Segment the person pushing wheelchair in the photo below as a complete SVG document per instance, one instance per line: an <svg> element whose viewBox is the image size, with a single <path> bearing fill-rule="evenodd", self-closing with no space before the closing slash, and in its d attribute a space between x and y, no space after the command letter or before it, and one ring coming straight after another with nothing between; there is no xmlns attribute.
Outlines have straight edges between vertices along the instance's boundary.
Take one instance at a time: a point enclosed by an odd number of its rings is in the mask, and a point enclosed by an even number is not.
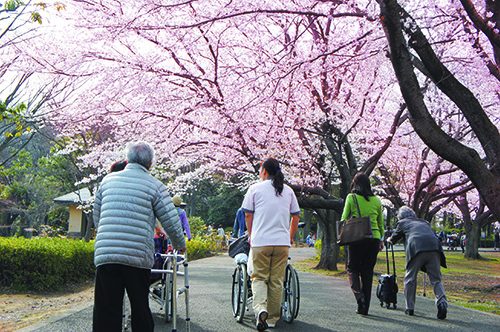
<svg viewBox="0 0 500 332"><path fill-rule="evenodd" d="M278 161L273 158L268 158L261 165L259 174L262 181L251 186L248 190L242 204L242 209L245 213L245 219L250 238L251 249L250 253L251 275L253 295L253 308L256 315L256 327L259 332L274 326L280 317L284 275L288 258L288 252L294 235L297 230L300 216L300 209L295 195L292 189L284 183L284 177Z"/></svg>

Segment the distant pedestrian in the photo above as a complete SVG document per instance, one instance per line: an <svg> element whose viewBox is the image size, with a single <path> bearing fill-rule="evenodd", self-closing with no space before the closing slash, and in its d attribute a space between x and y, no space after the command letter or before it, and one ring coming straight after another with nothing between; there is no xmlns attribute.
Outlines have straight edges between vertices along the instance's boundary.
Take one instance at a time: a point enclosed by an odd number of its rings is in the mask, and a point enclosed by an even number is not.
<svg viewBox="0 0 500 332"><path fill-rule="evenodd" d="M347 220L351 217L363 217L369 216L371 221L373 239L361 243L349 245L347 269L351 288L358 305L357 314L367 315L369 310L372 291L373 277L374 267L377 261L378 252L383 249L383 243L381 239L384 233L384 229L381 200L372 192L370 181L368 177L363 173L357 173L351 184L351 193L346 198L345 204L341 220ZM361 214L361 216L358 216L358 204ZM355 203L356 198L357 204Z"/></svg>
<svg viewBox="0 0 500 332"><path fill-rule="evenodd" d="M172 201L174 205L177 209L181 222L185 236L187 237L188 241L191 241L192 237L189 222L186 213L183 207L181 206L187 206L182 201L181 197L177 195L172 198Z"/></svg>
<svg viewBox="0 0 500 332"><path fill-rule="evenodd" d="M500 242L500 233L498 229L497 229L494 236L495 242L494 246L494 250L497 250L499 248Z"/></svg>
<svg viewBox="0 0 500 332"><path fill-rule="evenodd" d="M308 247L312 247L311 241L312 239L312 231L311 234L310 232L306 238L306 242L308 246Z"/></svg>
<svg viewBox="0 0 500 332"><path fill-rule="evenodd" d="M460 238L460 243L462 251L463 254L465 251L466 239L466 235L467 234L463 233Z"/></svg>
<svg viewBox="0 0 500 332"><path fill-rule="evenodd" d="M406 305L405 313L410 316L414 315L417 275L420 270L424 271L428 276L430 281L433 286L438 311L437 316L438 319L445 319L447 315L447 301L441 275L440 266L446 267L446 262L442 246L439 240L435 235L428 221L417 218L413 210L405 206L399 208L398 215L399 223L393 234L388 240L389 243L396 243L399 239L404 238L405 251L406 257L406 272L404 284L404 293Z"/></svg>
<svg viewBox="0 0 500 332"><path fill-rule="evenodd" d="M442 245L444 246L446 242L447 236L445 232L444 231L443 229L439 234L439 238L440 240Z"/></svg>
<svg viewBox="0 0 500 332"><path fill-rule="evenodd" d="M224 230L221 225L219 225L217 231L218 236L221 237L225 237L225 234Z"/></svg>
<svg viewBox="0 0 500 332"><path fill-rule="evenodd" d="M186 247L179 218L165 185L147 172L153 163L154 151L146 142L136 142L128 145L127 164L124 170L110 173L103 179L95 196L93 215L93 221L97 228L94 259L96 267L93 325L93 332L122 331L122 308L125 289L131 302L132 316L132 329L136 331L153 332L154 322L149 306L148 296L155 249L153 237L158 219L170 235L174 248L184 251Z"/></svg>

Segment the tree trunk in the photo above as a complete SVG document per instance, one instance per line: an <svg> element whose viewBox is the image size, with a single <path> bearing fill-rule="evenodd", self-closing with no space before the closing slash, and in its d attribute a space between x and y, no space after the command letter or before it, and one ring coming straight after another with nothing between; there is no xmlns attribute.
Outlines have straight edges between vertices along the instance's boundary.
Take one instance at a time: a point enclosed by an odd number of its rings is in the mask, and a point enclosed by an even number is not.
<svg viewBox="0 0 500 332"><path fill-rule="evenodd" d="M322 211L318 211L319 221L320 226L323 230L321 239L322 241L321 257L319 262L315 269L320 269L332 271L337 271L337 263L339 248L336 242L336 222L335 213L331 210Z"/></svg>
<svg viewBox="0 0 500 332"><path fill-rule="evenodd" d="M312 215L311 211L306 209L305 211L304 209L304 220L305 224L303 230L302 242L305 242L307 238L307 237L311 231L311 221Z"/></svg>
<svg viewBox="0 0 500 332"><path fill-rule="evenodd" d="M478 250L481 234L481 222L474 222L470 227L466 227L466 239L465 254L465 258L470 259L481 259Z"/></svg>
<svg viewBox="0 0 500 332"><path fill-rule="evenodd" d="M87 242L89 242L92 236L94 228L93 215L92 211L88 212L90 213L86 213L87 222L86 224L86 228L84 236L84 240Z"/></svg>

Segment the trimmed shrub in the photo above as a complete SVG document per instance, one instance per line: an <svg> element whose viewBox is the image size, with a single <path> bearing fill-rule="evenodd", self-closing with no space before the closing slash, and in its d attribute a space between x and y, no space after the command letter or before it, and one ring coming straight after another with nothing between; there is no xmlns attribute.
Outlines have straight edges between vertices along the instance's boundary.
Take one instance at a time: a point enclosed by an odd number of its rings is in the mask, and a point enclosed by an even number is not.
<svg viewBox="0 0 500 332"><path fill-rule="evenodd" d="M481 239L480 242L480 248L493 248L495 243L494 239Z"/></svg>
<svg viewBox="0 0 500 332"><path fill-rule="evenodd" d="M10 237L11 238L0 238L0 285L10 287L20 292L29 291L44 291L60 289L64 284L84 282L94 278L95 273L94 260L94 242L86 242L82 240L72 240L64 238L34 238L30 239Z"/></svg>
<svg viewBox="0 0 500 332"><path fill-rule="evenodd" d="M191 239L193 240L187 242L187 256L190 261L207 257L212 256L212 246L209 240L205 237L198 236Z"/></svg>

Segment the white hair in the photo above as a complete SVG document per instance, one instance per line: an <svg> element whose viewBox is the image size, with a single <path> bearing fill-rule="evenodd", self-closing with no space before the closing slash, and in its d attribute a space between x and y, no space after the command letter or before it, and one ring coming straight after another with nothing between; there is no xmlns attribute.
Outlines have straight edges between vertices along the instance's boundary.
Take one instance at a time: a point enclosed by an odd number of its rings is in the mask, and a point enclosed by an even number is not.
<svg viewBox="0 0 500 332"><path fill-rule="evenodd" d="M416 215L414 211L410 208L406 206L402 206L398 211L398 219L400 220L411 217L416 217Z"/></svg>
<svg viewBox="0 0 500 332"><path fill-rule="evenodd" d="M134 142L128 143L126 148L127 150L127 159L128 163L137 163L147 168L149 168L153 160L154 156L154 151L152 147L148 143L139 141L140 142Z"/></svg>

